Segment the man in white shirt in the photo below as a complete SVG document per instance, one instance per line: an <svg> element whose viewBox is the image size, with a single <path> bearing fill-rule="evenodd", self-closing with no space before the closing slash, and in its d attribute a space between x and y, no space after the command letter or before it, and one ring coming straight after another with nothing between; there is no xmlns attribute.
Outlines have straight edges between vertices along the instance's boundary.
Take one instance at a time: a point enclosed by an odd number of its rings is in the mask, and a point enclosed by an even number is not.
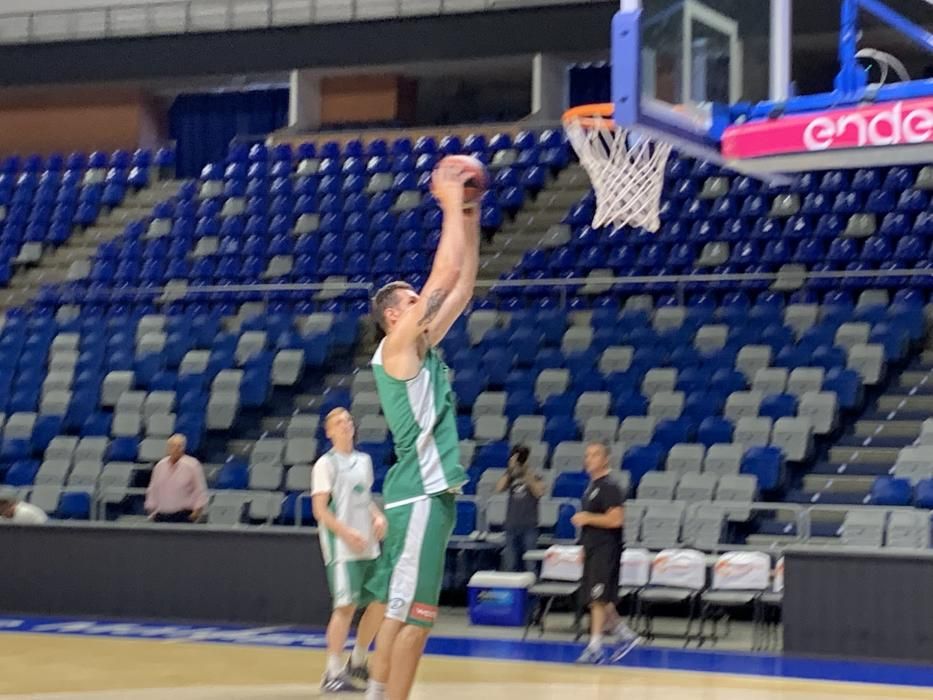
<svg viewBox="0 0 933 700"><path fill-rule="evenodd" d="M0 493L0 519L7 520L15 524L32 525L40 525L48 522L48 517L42 509L35 505L19 501L13 493Z"/></svg>
<svg viewBox="0 0 933 700"><path fill-rule="evenodd" d="M146 493L145 508L150 518L156 522L180 523L195 522L200 518L208 502L207 487L202 465L197 459L186 454L186 436L176 433L167 440L167 456L158 462L153 470Z"/></svg>
<svg viewBox="0 0 933 700"><path fill-rule="evenodd" d="M327 629L327 667L322 682L324 692L340 692L356 690L352 680L368 681L367 654L385 613L385 607L370 588L380 551L379 543L386 534L386 519L372 500L373 470L371 458L353 448L355 431L352 417L346 409L338 408L330 412L325 419L325 432L334 447L314 464L312 475L312 501L314 515L318 523L322 550L333 600L333 613ZM344 665L342 656L357 607L367 607L357 630L356 642L349 661Z"/></svg>

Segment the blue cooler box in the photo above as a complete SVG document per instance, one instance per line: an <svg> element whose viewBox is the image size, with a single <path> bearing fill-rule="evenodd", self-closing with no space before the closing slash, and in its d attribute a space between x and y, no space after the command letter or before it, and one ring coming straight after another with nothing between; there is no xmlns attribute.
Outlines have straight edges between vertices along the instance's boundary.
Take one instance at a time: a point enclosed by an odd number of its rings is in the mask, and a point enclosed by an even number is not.
<svg viewBox="0 0 933 700"><path fill-rule="evenodd" d="M469 611L471 624L478 625L510 626L519 627L524 626L526 622L528 599L528 589L535 584L535 576L531 573L508 573L489 571L481 571L473 575L468 584Z"/></svg>

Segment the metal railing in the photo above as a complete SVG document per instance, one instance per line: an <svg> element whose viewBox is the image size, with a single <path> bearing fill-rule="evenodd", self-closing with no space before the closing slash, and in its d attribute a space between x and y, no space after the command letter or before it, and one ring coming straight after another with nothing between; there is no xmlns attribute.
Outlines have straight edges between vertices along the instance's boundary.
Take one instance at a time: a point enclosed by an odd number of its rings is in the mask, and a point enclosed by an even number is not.
<svg viewBox="0 0 933 700"><path fill-rule="evenodd" d="M123 37L232 31L306 25L508 10L525 7L573 4L595 4L601 0L163 0L149 3L100 5L96 7L0 13L0 43L36 43Z"/></svg>
<svg viewBox="0 0 933 700"><path fill-rule="evenodd" d="M610 293L628 295L644 293L672 295L685 305L689 293L708 291L774 291L789 293L805 287L807 283L815 280L864 282L863 287L896 290L911 281L927 279L933 287L933 269L919 268L904 268L887 270L859 270L829 271L787 270L771 273L760 273L618 276L600 276L502 280L480 279L474 284L478 296L484 296L495 301L510 291L535 288L555 296L558 304L564 308L571 297ZM354 291L359 298L370 298L376 289L371 282L348 282L335 279L319 283L271 283L212 285L171 284L163 286L125 287L89 292L56 285L56 304L79 305L117 301L125 303L151 303L159 307L180 301L203 301L229 300L236 296L236 302L276 300L299 301L335 299ZM41 293L27 304L48 303L50 299Z"/></svg>

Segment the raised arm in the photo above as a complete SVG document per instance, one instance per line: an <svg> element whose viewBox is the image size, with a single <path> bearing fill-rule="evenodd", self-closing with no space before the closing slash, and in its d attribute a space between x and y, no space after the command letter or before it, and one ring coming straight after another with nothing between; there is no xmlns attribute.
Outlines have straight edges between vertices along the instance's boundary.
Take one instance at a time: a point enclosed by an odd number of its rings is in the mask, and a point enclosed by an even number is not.
<svg viewBox="0 0 933 700"><path fill-rule="evenodd" d="M470 175L453 165L442 165L435 171L432 183L432 191L439 202L443 213L443 220L441 238L428 280L421 291L417 302L403 311L396 326L387 342L386 349L391 353L407 350L416 342L423 342L427 345L435 345L441 340L468 303L476 276L478 252L478 218L476 213L464 213L463 188Z"/></svg>

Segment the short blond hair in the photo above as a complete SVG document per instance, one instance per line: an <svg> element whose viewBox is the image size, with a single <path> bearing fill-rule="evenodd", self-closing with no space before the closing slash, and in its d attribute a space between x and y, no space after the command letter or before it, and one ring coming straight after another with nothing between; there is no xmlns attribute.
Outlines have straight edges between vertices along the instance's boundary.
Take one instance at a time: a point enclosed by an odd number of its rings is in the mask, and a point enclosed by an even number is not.
<svg viewBox="0 0 933 700"><path fill-rule="evenodd" d="M385 311L398 303L397 292L404 290L415 291L412 285L403 281L394 281L384 286L378 290L372 300L372 316L377 324L383 332L387 332L387 326L385 318Z"/></svg>
<svg viewBox="0 0 933 700"><path fill-rule="evenodd" d="M329 424L331 420L339 415L339 414L344 413L352 418L352 415L348 409L344 407L337 407L328 412L324 420L324 425L325 429Z"/></svg>

